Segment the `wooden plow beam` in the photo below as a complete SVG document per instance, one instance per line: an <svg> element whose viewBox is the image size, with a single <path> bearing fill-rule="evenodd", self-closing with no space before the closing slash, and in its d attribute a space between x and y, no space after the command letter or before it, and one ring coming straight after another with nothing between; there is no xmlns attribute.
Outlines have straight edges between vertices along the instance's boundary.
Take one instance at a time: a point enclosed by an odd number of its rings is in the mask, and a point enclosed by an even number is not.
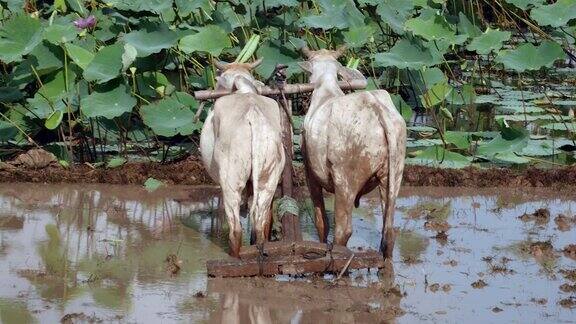
<svg viewBox="0 0 576 324"><path fill-rule="evenodd" d="M276 96L281 95L282 91L286 95L293 94L313 92L315 85L311 83L304 83L300 84L286 84L281 92L279 88L261 87L258 91L259 94L265 96ZM214 99L231 94L230 90L201 90L194 92L194 97L198 100L207 100ZM367 85L367 80L352 80L350 81L339 81L338 84L342 90L358 90L365 89Z"/></svg>
<svg viewBox="0 0 576 324"><path fill-rule="evenodd" d="M353 252L345 247L335 246L309 241L302 241L302 237L298 215L287 213L282 216L282 232L283 240L278 242L269 242L256 246L241 247L240 259L231 258L207 261L207 272L210 277L233 277L270 276L280 274L296 275L300 274L332 272L342 274L349 269L374 268L384 268L384 260L382 254L374 251ZM315 89L314 84L286 84L286 78L285 71L287 66L277 65L273 75L277 87L273 88L264 86L257 90L260 95L272 97L278 102L285 112L282 116L283 134L283 140L286 156L286 163L282 178L282 196L293 197L292 168L293 147L290 104L284 95L311 92ZM232 94L227 90L204 90L193 93L197 100L208 100ZM347 81L338 81L342 90L356 90L363 89L367 86L367 82L364 78Z"/></svg>
<svg viewBox="0 0 576 324"><path fill-rule="evenodd" d="M353 252L346 247L329 245L322 243L307 241L300 241L292 242L281 241L277 242L267 242L260 246L251 246L243 247L240 254L240 259L231 258L207 261L207 272L209 277L237 277L285 275L298 275L310 273L341 273L347 270L369 268L375 268L380 269L384 268L385 264L382 254L375 251L365 251Z"/></svg>

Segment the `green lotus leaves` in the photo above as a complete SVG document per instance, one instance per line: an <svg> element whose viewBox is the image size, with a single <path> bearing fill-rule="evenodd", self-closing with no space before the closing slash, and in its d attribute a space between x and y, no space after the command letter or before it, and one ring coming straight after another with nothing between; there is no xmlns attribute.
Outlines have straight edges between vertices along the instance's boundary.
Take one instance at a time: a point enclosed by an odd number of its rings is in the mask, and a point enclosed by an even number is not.
<svg viewBox="0 0 576 324"><path fill-rule="evenodd" d="M175 91L175 87L168 79L163 73L157 72L145 72L136 76L136 82L138 89L138 93L143 96L154 98L161 98L167 95L171 94Z"/></svg>
<svg viewBox="0 0 576 324"><path fill-rule="evenodd" d="M551 67L554 62L565 57L564 51L560 45L552 41L544 41L539 46L535 46L529 43L522 44L513 50L504 50L499 53L496 59L497 62L503 63L506 68L521 72L528 70L538 70L544 67Z"/></svg>
<svg viewBox="0 0 576 324"><path fill-rule="evenodd" d="M172 0L106 0L107 5L121 10L126 10L133 11L137 12L146 11L157 13L161 13L172 8Z"/></svg>
<svg viewBox="0 0 576 324"><path fill-rule="evenodd" d="M127 161L125 158L121 157L117 157L110 159L106 164L106 168L110 169L117 168L127 163Z"/></svg>
<svg viewBox="0 0 576 324"><path fill-rule="evenodd" d="M124 51L121 57L122 67L122 71L126 71L132 64L136 59L138 53L135 47L130 44L125 44L124 47Z"/></svg>
<svg viewBox="0 0 576 324"><path fill-rule="evenodd" d="M425 39L429 41L436 41L441 40L456 41L456 35L455 31L451 25L447 23L444 17L437 15L428 19L424 19L420 17L409 19L405 24L405 28L410 31L415 35L420 36Z"/></svg>
<svg viewBox="0 0 576 324"><path fill-rule="evenodd" d="M463 168L468 166L472 163L472 158L445 149L441 146L431 146L417 154L415 158L407 158L406 161L407 164L416 164L429 166L433 167L448 168Z"/></svg>
<svg viewBox="0 0 576 324"><path fill-rule="evenodd" d="M303 17L299 20L300 25L311 28L316 28L325 30L334 28L339 29L343 29L353 27L358 27L364 25L364 16L354 4L353 0L317 0L322 10L320 15L310 15Z"/></svg>
<svg viewBox="0 0 576 324"><path fill-rule="evenodd" d="M200 124L194 122L194 118L195 114L189 105L184 104L174 97L168 97L163 99L141 107L140 112L142 118L145 125L151 128L157 135L169 137L177 135L190 135L195 131L200 129Z"/></svg>
<svg viewBox="0 0 576 324"><path fill-rule="evenodd" d="M0 30L0 60L6 63L10 63L21 60L23 56L31 52L42 40L43 33L40 21L25 15L15 15L15 16L6 21Z"/></svg>
<svg viewBox="0 0 576 324"><path fill-rule="evenodd" d="M0 118L0 140L18 144L29 144L28 135L44 144L44 134L51 133L52 139L60 126L79 125L97 139L110 144L103 150L117 152L118 142L124 142L128 147L151 141L173 141L167 137L189 135L201 129L202 123L194 121L198 103L189 93L214 86L214 71L210 61L215 55L228 62L265 58L254 73L260 81L268 78L277 63L287 64L288 83L307 82L296 62L302 60L301 48L306 45L315 48L333 48L345 43L351 50L340 62L361 62L360 68L369 78L369 89L390 88L392 100L408 125L410 157L407 162L442 167L464 167L476 162L524 164L562 152L563 163L571 163L573 143L563 142L564 152L555 137L562 135L567 142L576 131L573 116L567 112L574 107L573 88L565 66L549 71L553 81L567 79L553 93L536 91L530 77L543 82L544 73L522 74L524 89L519 89L515 84L497 80L493 63L519 74L552 66L566 56L562 48L571 52L576 7L573 0L500 0L495 9L527 19L549 36L539 33L517 37L514 28L492 19L479 19L478 8L466 8L469 1L421 0L262 0L240 1L186 0L107 0L94 7L85 1L61 0L38 7L38 11L25 13L23 0L0 1L0 60L3 64L0 80L0 100L3 112L9 119ZM425 124L414 123L414 110L423 107L436 112L437 119ZM96 16L96 26L84 29L74 27L74 19ZM536 139L513 127L524 127L526 122L543 137ZM468 126L483 130L491 130L495 115L501 131L466 131ZM243 56L242 48L253 34L261 38L247 46ZM303 116L294 116L295 129L302 120ZM97 135L92 123L105 130ZM479 6L491 6L487 1L480 1Z"/></svg>
<svg viewBox="0 0 576 324"><path fill-rule="evenodd" d="M161 187L166 186L164 185L166 184L161 181L151 177L147 179L144 184L145 189L149 192L151 192L155 191Z"/></svg>
<svg viewBox="0 0 576 324"><path fill-rule="evenodd" d="M464 34L468 36L469 38L473 38L481 35L483 33L480 29L476 24L472 23L464 13L460 12L459 15L459 21L457 27L458 30L460 34Z"/></svg>
<svg viewBox="0 0 576 324"><path fill-rule="evenodd" d="M63 118L63 111L59 110L54 110L49 116L46 120L45 123L45 127L50 130L56 129L61 123Z"/></svg>
<svg viewBox="0 0 576 324"><path fill-rule="evenodd" d="M83 69L86 69L93 59L95 55L91 52L79 46L72 44L66 44L65 47L67 51L68 56L73 60L73 62Z"/></svg>
<svg viewBox="0 0 576 324"><path fill-rule="evenodd" d="M116 44L104 47L99 50L91 61L84 70L84 78L88 81L95 81L98 83L103 83L111 80L119 76L122 71L123 66L122 61L122 56L124 53L124 48L122 44L116 42Z"/></svg>
<svg viewBox="0 0 576 324"><path fill-rule="evenodd" d="M175 0L175 3L178 10L178 16L185 17L198 10L200 10L207 14L212 12L213 8L210 0L198 0L194 1L186 0Z"/></svg>
<svg viewBox="0 0 576 324"><path fill-rule="evenodd" d="M126 43L131 45L136 49L138 57L144 57L156 53L158 53L164 49L170 48L176 44L178 40L178 36L176 32L169 30L167 26L162 25L162 26L154 30L150 31L143 30L133 31L124 36L124 40Z"/></svg>
<svg viewBox="0 0 576 324"><path fill-rule="evenodd" d="M474 38L471 43L466 48L471 51L475 51L479 54L486 55L493 51L497 51L501 49L503 45L503 43L509 40L511 36L511 32L505 31L496 30L488 28L483 34L479 36Z"/></svg>
<svg viewBox="0 0 576 324"><path fill-rule="evenodd" d="M560 27L565 25L572 19L576 19L576 2L573 0L558 0L556 3L542 6L532 9L530 15L532 19L533 19L541 25L545 26Z"/></svg>
<svg viewBox="0 0 576 324"><path fill-rule="evenodd" d="M375 65L382 67L395 67L401 69L407 68L416 70L427 66L431 66L440 63L440 61L434 58L428 49L420 46L414 43L404 39L401 39L391 48L389 52L383 53L378 53L374 55Z"/></svg>
<svg viewBox="0 0 576 324"><path fill-rule="evenodd" d="M414 113L412 107L406 103L400 95L394 94L390 94L392 100L397 110L399 111L403 118L407 123L410 122Z"/></svg>
<svg viewBox="0 0 576 324"><path fill-rule="evenodd" d="M13 102L21 100L23 96L22 92L17 89L18 88L10 87L0 87L0 103L4 103Z"/></svg>
<svg viewBox="0 0 576 324"><path fill-rule="evenodd" d="M122 114L131 112L137 103L136 99L131 95L126 87L122 83L120 85L111 90L100 91L96 91L81 100L81 112L87 117L103 117L109 119L121 116Z"/></svg>
<svg viewBox="0 0 576 324"><path fill-rule="evenodd" d="M519 159L516 162L512 161L514 157L511 153L519 153L528 145L529 137L527 130L523 129L519 129L507 126L501 121L501 134L496 137L487 143L480 145L477 150L477 155L485 158L489 160L498 159L503 162L519 163Z"/></svg>
<svg viewBox="0 0 576 324"><path fill-rule="evenodd" d="M422 95L420 97L422 104L428 109L433 107L445 101L445 100L450 94L453 90L453 87L446 82L441 82L434 85L429 89Z"/></svg>
<svg viewBox="0 0 576 324"><path fill-rule="evenodd" d="M539 6L543 4L546 0L504 0L507 2L521 9L525 10L531 8L529 7Z"/></svg>
<svg viewBox="0 0 576 324"><path fill-rule="evenodd" d="M18 129L13 124L9 122L4 120L0 120L0 141L8 141L14 138L18 133Z"/></svg>
<svg viewBox="0 0 576 324"><path fill-rule="evenodd" d="M365 26L353 27L343 33L345 42L349 48L357 48L361 47L370 41L373 36L375 32L374 28L370 25L363 25Z"/></svg>
<svg viewBox="0 0 576 324"><path fill-rule="evenodd" d="M383 22L389 25L391 29L395 32L399 34L403 34L405 32L404 28L404 24L408 18L412 17L412 12L416 4L412 1L408 0L404 1L392 0L381 0L379 1L375 0L370 4L374 5L378 5L376 11L381 18Z"/></svg>
<svg viewBox="0 0 576 324"><path fill-rule="evenodd" d="M258 57L267 58L275 58L272 60L264 59L261 65L256 70L259 75L266 77L270 76L277 64L284 64L288 65L287 76L290 76L301 71L297 63L299 59L299 55L283 46L278 46L274 43L270 43L261 46L257 51Z"/></svg>
<svg viewBox="0 0 576 324"><path fill-rule="evenodd" d="M46 119L51 115L54 110L67 111L67 106L64 100L68 98L66 94L62 94L54 98L47 98L43 96L39 93L36 93L33 98L27 99L28 107L28 111L25 115L31 118L35 118Z"/></svg>
<svg viewBox="0 0 576 324"><path fill-rule="evenodd" d="M231 43L227 33L220 27L215 25L209 25L209 26L198 28L197 33L183 37L180 41L179 48L186 53L191 53L199 51L202 52L207 52L215 56L219 56L222 51L226 48L231 47Z"/></svg>
<svg viewBox="0 0 576 324"><path fill-rule="evenodd" d="M61 97L67 93L69 89L73 89L74 85L75 74L70 70L67 71L69 75L65 75L66 71L62 69L48 75L44 78L42 87L38 91L37 93L50 100L53 100Z"/></svg>
<svg viewBox="0 0 576 324"><path fill-rule="evenodd" d="M470 147L471 139L471 133L467 132L453 131L448 131L444 133L444 139L447 143L451 143L459 149L465 150L469 148Z"/></svg>
<svg viewBox="0 0 576 324"><path fill-rule="evenodd" d="M576 133L576 122L571 122L573 123L567 122L568 123L561 122L557 122L559 123L552 123L541 126L542 128L550 130L565 131L572 133Z"/></svg>
<svg viewBox="0 0 576 324"><path fill-rule="evenodd" d="M44 38L49 42L57 45L62 43L66 43L70 42L76 38L78 34L77 28L73 24L65 25L54 24L45 28L44 34L45 34Z"/></svg>

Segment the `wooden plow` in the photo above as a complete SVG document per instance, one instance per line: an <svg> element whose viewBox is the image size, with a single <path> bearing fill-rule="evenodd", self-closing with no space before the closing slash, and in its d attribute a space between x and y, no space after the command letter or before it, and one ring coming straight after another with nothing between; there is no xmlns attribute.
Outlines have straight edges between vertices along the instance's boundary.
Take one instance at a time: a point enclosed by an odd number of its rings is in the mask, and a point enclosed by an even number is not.
<svg viewBox="0 0 576 324"><path fill-rule="evenodd" d="M385 265L382 253L374 251L352 251L345 247L310 241L302 241L302 235L298 215L286 213L281 217L282 229L282 240L280 241L242 247L240 254L240 259L229 257L225 259L207 261L207 272L209 277L230 277L271 276L279 274L298 275L309 273L338 273L340 277L344 272L350 269L375 268L382 269ZM285 95L313 92L314 84L286 84L285 65L277 65L270 79L275 81L272 87L265 86L258 89L259 94L270 97L278 101L284 111L283 118L283 140L286 156L286 163L282 177L282 195L293 199L293 171L292 167L293 149L291 118L292 108ZM194 92L195 99L206 100L215 99L232 93L226 90L203 90ZM367 85L366 80L339 81L342 90L353 90L364 89Z"/></svg>

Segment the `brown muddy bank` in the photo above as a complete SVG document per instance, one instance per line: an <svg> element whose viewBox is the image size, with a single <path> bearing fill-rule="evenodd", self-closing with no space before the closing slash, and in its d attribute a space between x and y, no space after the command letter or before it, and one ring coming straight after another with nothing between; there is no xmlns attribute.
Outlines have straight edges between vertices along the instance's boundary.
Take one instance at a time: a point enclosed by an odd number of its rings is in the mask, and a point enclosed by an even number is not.
<svg viewBox="0 0 576 324"><path fill-rule="evenodd" d="M164 164L158 163L130 163L113 169L101 168L93 168L87 165L77 165L68 169L52 166L40 169L12 168L0 168L0 182L66 183L142 184L150 177L163 181L169 184L188 185L195 185L214 184L204 168L200 160L195 156L182 161ZM524 169L496 168L490 168L484 169L473 167L461 169L446 169L412 165L407 165L404 174L403 185L408 186L476 187L559 187L574 186L576 182L576 166L571 166L549 169L543 169L532 167ZM306 184L302 164L296 164L295 169L295 183L301 186Z"/></svg>

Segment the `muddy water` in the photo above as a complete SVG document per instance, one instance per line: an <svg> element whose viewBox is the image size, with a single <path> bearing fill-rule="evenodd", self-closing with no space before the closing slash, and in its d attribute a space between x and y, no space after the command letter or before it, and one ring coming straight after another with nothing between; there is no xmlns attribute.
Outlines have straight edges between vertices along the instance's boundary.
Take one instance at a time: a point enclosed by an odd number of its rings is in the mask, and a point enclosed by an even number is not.
<svg viewBox="0 0 576 324"><path fill-rule="evenodd" d="M570 309L575 282L563 277L576 267L576 260L561 251L567 245L576 243L576 225L571 219L576 213L576 202L572 193L483 190L479 191L435 188L404 189L398 204L396 223L399 232L394 259L394 274L359 271L335 283L329 275L324 278L230 279L207 279L204 268L206 259L225 257L226 231L216 215L217 193L216 189L172 187L149 193L138 187L122 186L75 186L4 184L0 189L0 321L6 323L57 322L64 318L77 322L102 321L111 322L303 323L371 323L383 321L411 323L428 320L439 322L576 322L576 309ZM355 210L354 231L349 247L376 248L380 240L381 212L377 198L370 196ZM309 217L304 216L303 227L307 238L316 239ZM537 215L518 216L532 213L544 207ZM554 220L561 213L567 218ZM305 215L308 202L302 208Z"/></svg>

